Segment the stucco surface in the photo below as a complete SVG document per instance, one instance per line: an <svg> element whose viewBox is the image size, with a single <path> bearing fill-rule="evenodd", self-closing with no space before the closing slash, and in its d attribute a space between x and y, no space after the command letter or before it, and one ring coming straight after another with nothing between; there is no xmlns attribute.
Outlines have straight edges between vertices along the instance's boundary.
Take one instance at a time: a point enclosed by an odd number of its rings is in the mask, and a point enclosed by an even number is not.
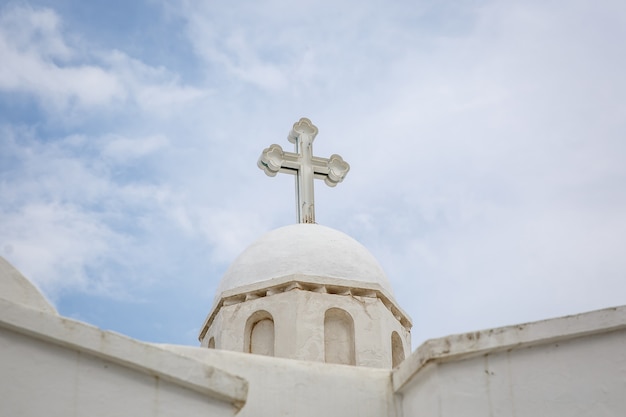
<svg viewBox="0 0 626 417"><path fill-rule="evenodd" d="M100 416L123 415L143 416L172 415L203 416L207 415L232 416L246 401L248 384L245 380L216 368L167 351L150 344L141 342L76 321L0 299L0 391L2 395L0 416L60 416L79 415Z"/></svg>
<svg viewBox="0 0 626 417"><path fill-rule="evenodd" d="M263 236L251 245L234 261L221 280L216 293L217 297L225 291L251 284L291 275L305 275L337 278L354 281L378 284L386 290L389 294L393 294L391 286L378 262L366 248L355 240L343 233L327 227L315 224L294 224L271 231Z"/></svg>
<svg viewBox="0 0 626 417"><path fill-rule="evenodd" d="M393 373L393 382L397 396L398 415L403 417L497 416L525 417L548 416L586 416L590 417L623 415L626 403L626 307L619 307L567 317L447 337L426 342Z"/></svg>
<svg viewBox="0 0 626 417"><path fill-rule="evenodd" d="M216 316L211 328L202 339L202 346L208 346L209 338L214 338L216 348L243 352L245 348L244 338L247 319L258 311L267 311L273 319L275 327L275 356L286 358L323 362L325 358L325 350L324 317L327 310L338 307L349 314L354 322L354 337L356 353L356 365L380 368L391 368L391 336L394 331L401 336L404 351L408 354L411 345L410 334L383 304L379 298L323 294L307 291L294 290L223 307Z"/></svg>
<svg viewBox="0 0 626 417"><path fill-rule="evenodd" d="M208 364L218 366L231 373L241 376L250 382L249 397L237 417L343 417L347 416L378 417L394 416L390 372L385 370L301 361L219 350L179 346L164 346L166 348Z"/></svg>
<svg viewBox="0 0 626 417"><path fill-rule="evenodd" d="M550 416L582 416L594 417L623 415L626 405L626 331L619 331L569 341L487 354L459 361L429 364L402 389L401 416L447 417L458 416L500 416L523 417Z"/></svg>
<svg viewBox="0 0 626 417"><path fill-rule="evenodd" d="M0 416L41 416L56 417L79 416L140 416L235 416L236 409L233 405L153 376L142 373L116 363L56 345L51 344L0 328L0 359L2 399L0 403Z"/></svg>

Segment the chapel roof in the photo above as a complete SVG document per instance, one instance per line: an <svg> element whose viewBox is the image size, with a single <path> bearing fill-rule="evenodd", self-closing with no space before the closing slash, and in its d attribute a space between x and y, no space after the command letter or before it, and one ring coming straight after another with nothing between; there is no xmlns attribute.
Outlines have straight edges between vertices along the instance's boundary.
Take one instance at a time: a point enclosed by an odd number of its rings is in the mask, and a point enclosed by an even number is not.
<svg viewBox="0 0 626 417"><path fill-rule="evenodd" d="M279 228L264 235L246 249L232 264L223 277L216 292L218 297L226 291L280 278L291 276L318 278L334 278L354 282L354 287L358 288L364 284L379 284L388 294L393 295L391 286L377 260L363 245L347 235L334 229L316 224L299 223Z"/></svg>

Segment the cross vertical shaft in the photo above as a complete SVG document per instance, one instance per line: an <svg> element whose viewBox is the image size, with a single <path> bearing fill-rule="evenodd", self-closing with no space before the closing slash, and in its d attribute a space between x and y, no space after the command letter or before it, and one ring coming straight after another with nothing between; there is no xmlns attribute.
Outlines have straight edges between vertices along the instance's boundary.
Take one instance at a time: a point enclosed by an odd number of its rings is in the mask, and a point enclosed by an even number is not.
<svg viewBox="0 0 626 417"><path fill-rule="evenodd" d="M258 165L269 176L274 176L279 172L288 173L296 176L296 194L297 220L301 223L315 223L314 198L314 178L324 179L326 184L333 187L344 179L350 167L340 156L335 154L328 158L313 157L312 144L318 131L309 119L301 118L293 127L288 136L288 140L295 144L295 153L286 152L278 145L274 144L264 150L258 161Z"/></svg>
<svg viewBox="0 0 626 417"><path fill-rule="evenodd" d="M313 139L309 134L303 133L296 138L295 145L296 153L301 155L301 166L297 173L296 188L296 200L298 221L301 223L315 223L314 202L314 171L312 163L312 143Z"/></svg>

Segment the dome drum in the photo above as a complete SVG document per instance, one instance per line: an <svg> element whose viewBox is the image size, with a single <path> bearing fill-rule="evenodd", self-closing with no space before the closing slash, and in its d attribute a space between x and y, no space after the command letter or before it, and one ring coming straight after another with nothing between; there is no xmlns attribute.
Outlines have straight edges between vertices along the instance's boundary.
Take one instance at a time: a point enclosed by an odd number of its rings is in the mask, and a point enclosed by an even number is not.
<svg viewBox="0 0 626 417"><path fill-rule="evenodd" d="M354 287L354 281L323 277L315 277L300 275L294 275L252 284L226 291L220 295L211 312L206 318L199 336L199 340L203 340L217 313L221 307L228 306L293 290L295 289L320 293L380 299L382 303L401 324L409 332L412 326L411 319L397 304L384 288L377 284L363 283L358 287Z"/></svg>
<svg viewBox="0 0 626 417"><path fill-rule="evenodd" d="M379 368L391 368L393 364L392 338L394 334L399 334L403 352L410 352L410 330L402 325L380 298L354 295L344 295L306 290L287 282L283 287L291 290L280 292L273 292L269 295L246 299L240 295L239 302L224 302L214 312L210 325L205 327L200 340L202 346L243 352L264 354L271 350L273 356L301 360L338 363ZM352 350L349 360L337 362L328 352L332 351L333 333L337 324L327 323L326 318L331 312L341 312L350 323L349 337L338 337L340 346L345 345L346 340L351 340ZM257 350L255 346L255 317L259 317L266 322L261 327L271 328L270 333L260 338L260 345L266 348ZM267 343L271 343L271 349L267 349Z"/></svg>
<svg viewBox="0 0 626 417"><path fill-rule="evenodd" d="M203 324L199 337L202 346L289 358L383 368L394 367L400 357L410 350L410 338L411 320L395 301L390 285L381 267L369 251L355 240L340 232L320 225L303 223L280 228L268 233L247 248L233 263L224 275L218 287L214 306Z"/></svg>

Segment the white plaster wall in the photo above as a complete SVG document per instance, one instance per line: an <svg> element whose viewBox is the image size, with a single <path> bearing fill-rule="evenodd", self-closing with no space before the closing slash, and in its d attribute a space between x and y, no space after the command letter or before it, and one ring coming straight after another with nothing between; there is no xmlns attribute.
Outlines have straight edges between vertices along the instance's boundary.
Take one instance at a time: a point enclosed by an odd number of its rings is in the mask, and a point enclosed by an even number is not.
<svg viewBox="0 0 626 417"><path fill-rule="evenodd" d="M275 356L279 357L324 362L324 314L330 308L339 308L348 312L354 320L356 365L383 368L391 368L391 335L393 331L398 332L402 339L406 357L410 352L410 334L384 305L379 298L319 293L296 289L289 291L222 307L217 314L210 328L202 341L202 346L207 346L210 338L215 336L216 348L243 352L246 320L256 311L265 310L273 316L275 332Z"/></svg>
<svg viewBox="0 0 626 417"><path fill-rule="evenodd" d="M489 353L464 359L429 363L413 376L398 392L397 402L400 416L406 417L509 416L513 417L562 416L620 416L626 414L626 330L622 329L562 340L534 344L530 346Z"/></svg>
<svg viewBox="0 0 626 417"><path fill-rule="evenodd" d="M171 415L200 416L233 416L246 401L248 385L244 379L170 351L111 332L106 332L89 325L0 297L0 416L167 416Z"/></svg>
<svg viewBox="0 0 626 417"><path fill-rule="evenodd" d="M246 403L237 416L242 417L377 417L394 416L393 397L389 370L319 363L261 356L230 351L179 346L163 346L166 348L198 360L208 365L217 366L228 372L245 378L249 383L248 397Z"/></svg>
<svg viewBox="0 0 626 417"><path fill-rule="evenodd" d="M209 416L235 416L236 409L230 404L126 367L81 352L45 342L4 329L0 329L0 389L1 395L0 416L92 416Z"/></svg>

